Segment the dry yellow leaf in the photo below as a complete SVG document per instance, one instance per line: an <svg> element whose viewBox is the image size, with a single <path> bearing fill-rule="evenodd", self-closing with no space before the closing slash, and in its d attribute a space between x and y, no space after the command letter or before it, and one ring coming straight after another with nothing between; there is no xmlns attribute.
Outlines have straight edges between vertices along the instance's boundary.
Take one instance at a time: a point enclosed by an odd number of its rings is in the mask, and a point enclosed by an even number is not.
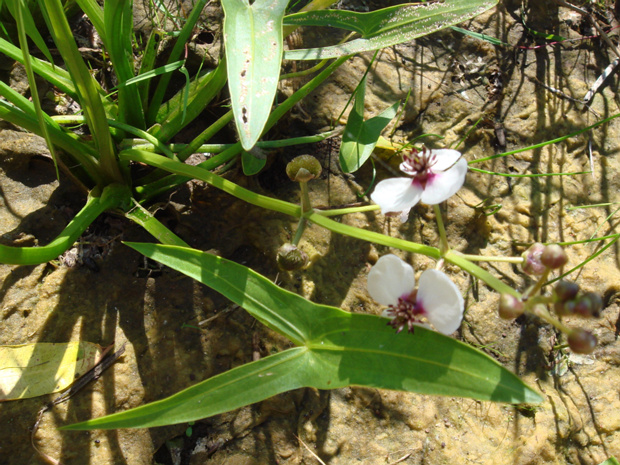
<svg viewBox="0 0 620 465"><path fill-rule="evenodd" d="M101 347L96 344L88 342L70 342L68 343L36 343L6 346L0 346L0 401L14 400L34 397L63 390L94 366L101 354Z"/></svg>

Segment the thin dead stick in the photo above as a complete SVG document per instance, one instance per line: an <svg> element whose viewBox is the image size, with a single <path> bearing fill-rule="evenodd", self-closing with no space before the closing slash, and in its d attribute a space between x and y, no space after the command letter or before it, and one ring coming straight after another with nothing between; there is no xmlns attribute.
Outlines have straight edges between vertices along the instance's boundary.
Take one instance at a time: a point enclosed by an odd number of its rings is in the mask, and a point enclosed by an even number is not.
<svg viewBox="0 0 620 465"><path fill-rule="evenodd" d="M393 462L391 462L387 465L395 465L404 461L409 458L412 454L413 453L408 453L399 459Z"/></svg>
<svg viewBox="0 0 620 465"><path fill-rule="evenodd" d="M620 58L616 58L610 65L608 65L601 75L598 78L584 97L581 103L587 106L598 90L602 85L607 78L612 74L620 62Z"/></svg>
<svg viewBox="0 0 620 465"><path fill-rule="evenodd" d="M311 454L321 465L326 465L325 462L322 461L318 455L311 450L303 441L300 437L296 436L296 437L298 440Z"/></svg>
<svg viewBox="0 0 620 465"><path fill-rule="evenodd" d="M97 363L88 371L74 382L71 387L58 397L41 408L38 413L36 422L32 428L31 439L31 443L33 447L42 458L49 463L55 465L61 465L59 461L49 456L38 449L35 443L35 436L42 418L43 414L55 406L66 401L82 389L89 383L98 379L104 371L115 363L117 359L121 357L125 350L125 342L119 350L109 355L109 351L115 346L111 345L104 349Z"/></svg>

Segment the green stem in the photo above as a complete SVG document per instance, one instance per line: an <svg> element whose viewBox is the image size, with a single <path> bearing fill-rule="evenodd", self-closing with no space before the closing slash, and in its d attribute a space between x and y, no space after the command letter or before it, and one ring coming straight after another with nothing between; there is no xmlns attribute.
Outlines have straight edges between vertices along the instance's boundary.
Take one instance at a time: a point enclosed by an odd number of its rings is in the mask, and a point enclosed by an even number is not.
<svg viewBox="0 0 620 465"><path fill-rule="evenodd" d="M134 200L135 206L132 210L126 212L125 216L141 226L157 239L160 243L167 245L174 245L184 247L189 247L189 245L171 231L158 220L149 212Z"/></svg>
<svg viewBox="0 0 620 465"><path fill-rule="evenodd" d="M335 60L309 82L303 86L276 108L270 115L263 131L263 135L280 120L294 105L305 97L317 87L326 79L341 65L350 57L344 56ZM140 188L141 199L146 200L188 180L187 178L176 176L169 176L146 186ZM218 155L217 163L222 164L227 162L242 152L241 142L238 142L228 149ZM200 167L212 169L216 156L198 165Z"/></svg>
<svg viewBox="0 0 620 465"><path fill-rule="evenodd" d="M234 196L251 204L297 217L301 217L301 208L297 205L277 199L271 198L257 194L215 174L199 166L192 166L149 152L130 149L119 153L119 158L124 161L128 160L142 162L188 178L193 178L202 180Z"/></svg>
<svg viewBox="0 0 620 465"><path fill-rule="evenodd" d="M191 166L148 152L130 149L119 153L120 160L132 160L148 164L171 172L179 175L202 180L234 196L251 204L299 218L303 216L309 221L337 233L385 246L392 247L405 251L422 254L437 260L442 258L438 249L428 246L407 241L340 223L326 217L323 212L312 210L302 214L301 207L284 201L260 195L243 188L204 169L199 166ZM508 293L520 298L520 294L485 270L472 263L455 251L448 251L443 258L447 261L458 266L472 275L482 280L500 293Z"/></svg>
<svg viewBox="0 0 620 465"><path fill-rule="evenodd" d="M541 289L546 283L550 273L552 269L546 268L542 275L539 278L535 285L528 289L523 295L523 299L524 301L530 298L537 296L537 295Z"/></svg>
<svg viewBox="0 0 620 465"><path fill-rule="evenodd" d="M326 217L336 216L354 213L363 212L375 211L380 210L380 205L365 205L365 206L345 208L338 209L322 210L316 210L316 213Z"/></svg>
<svg viewBox="0 0 620 465"><path fill-rule="evenodd" d="M464 254L459 252L454 252L460 254L464 258L470 261L500 262L519 264L522 264L524 261L523 257L493 257L477 255L468 254Z"/></svg>
<svg viewBox="0 0 620 465"><path fill-rule="evenodd" d="M107 121L110 127L116 128L139 137L148 142L155 148L156 148L170 158L175 158L175 155L166 144L161 143L158 139L147 132L143 130L122 122L115 120L108 119ZM59 124L82 124L86 122L86 118L81 115L62 115L58 116L51 116L52 119Z"/></svg>
<svg viewBox="0 0 620 465"><path fill-rule="evenodd" d="M471 262L465 258L458 252L451 250L446 253L446 255L442 258L446 261L459 267L473 276L481 280L501 294L502 293L507 293L521 299L521 294L497 278L487 271Z"/></svg>
<svg viewBox="0 0 620 465"><path fill-rule="evenodd" d="M302 214L306 213L312 210L311 202L310 201L308 187L308 183L306 182L300 182L301 194L301 204Z"/></svg>
<svg viewBox="0 0 620 465"><path fill-rule="evenodd" d="M433 206L434 210L440 238L440 245L439 247L442 257L449 249L445 227L443 222L442 213L440 208L437 204Z"/></svg>
<svg viewBox="0 0 620 465"><path fill-rule="evenodd" d="M45 246L39 247L13 247L0 245L0 262L6 264L33 265L47 262L56 258L70 248L94 220L103 212L109 209L117 207L126 201L130 194L126 186L119 184L113 184L104 188L102 193L98 196L98 189L93 190L87 200L86 204L67 226L57 238Z"/></svg>
<svg viewBox="0 0 620 465"><path fill-rule="evenodd" d="M296 246L298 245L300 241L306 226L307 226L307 220L305 217L301 217L299 220L297 229L291 243Z"/></svg>

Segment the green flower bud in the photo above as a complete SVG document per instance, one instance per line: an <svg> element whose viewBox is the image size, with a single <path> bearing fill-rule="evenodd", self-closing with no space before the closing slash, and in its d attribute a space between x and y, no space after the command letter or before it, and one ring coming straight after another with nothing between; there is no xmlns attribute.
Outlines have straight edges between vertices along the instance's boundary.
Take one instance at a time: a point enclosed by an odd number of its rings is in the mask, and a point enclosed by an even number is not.
<svg viewBox="0 0 620 465"><path fill-rule="evenodd" d="M551 269L556 269L560 268L566 264L568 260L568 256L567 255L562 247L556 244L550 244L544 248L540 257L540 260L543 265Z"/></svg>
<svg viewBox="0 0 620 465"><path fill-rule="evenodd" d="M597 344L597 340L595 336L590 332L586 330L579 328L574 328L568 336L568 342L570 347L573 352L583 354L589 354L593 352Z"/></svg>
<svg viewBox="0 0 620 465"><path fill-rule="evenodd" d="M287 174L290 179L296 182L307 182L320 176L322 169L320 162L314 157L310 155L299 155L287 164L286 171Z"/></svg>
<svg viewBox="0 0 620 465"><path fill-rule="evenodd" d="M302 269L308 262L308 258L307 254L294 245L286 242L278 251L277 256L277 262L280 269L286 271L292 271Z"/></svg>
<svg viewBox="0 0 620 465"><path fill-rule="evenodd" d="M501 294L499 302L499 316L504 319L513 319L519 317L525 311L525 306L523 302L519 299L512 295L508 294Z"/></svg>

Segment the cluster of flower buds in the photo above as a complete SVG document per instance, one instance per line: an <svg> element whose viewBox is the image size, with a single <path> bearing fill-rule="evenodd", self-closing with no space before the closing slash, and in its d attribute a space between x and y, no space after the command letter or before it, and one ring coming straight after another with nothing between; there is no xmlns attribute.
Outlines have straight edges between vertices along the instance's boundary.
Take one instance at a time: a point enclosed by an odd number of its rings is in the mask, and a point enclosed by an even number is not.
<svg viewBox="0 0 620 465"><path fill-rule="evenodd" d="M552 306L558 316L599 317L603 302L599 295L591 292L581 293L578 285L569 281L561 281L557 283L551 296L542 296L538 295L551 270L563 267L568 261L567 256L561 246L553 244L547 246L535 242L523 255L523 269L527 274L538 277L538 282L524 293L523 297L519 298L510 294L501 294L499 302L499 316L505 319L515 319L527 311L552 324L567 335L568 344L573 352L585 354L591 353L596 348L597 340L592 333L582 328L570 328L564 325L547 311L547 305Z"/></svg>
<svg viewBox="0 0 620 465"><path fill-rule="evenodd" d="M603 303L601 298L597 293L589 292L578 295L579 291L579 286L573 282L567 281L560 281L555 287L554 292L555 300L554 305L554 309L557 315L562 316L569 316L576 315L584 317L599 317Z"/></svg>
<svg viewBox="0 0 620 465"><path fill-rule="evenodd" d="M562 267L567 263L568 258L562 247L556 244L544 245L540 243L535 243L524 252L522 256L524 260L523 265L523 269L526 274L533 276L540 276L551 269L557 269Z"/></svg>

